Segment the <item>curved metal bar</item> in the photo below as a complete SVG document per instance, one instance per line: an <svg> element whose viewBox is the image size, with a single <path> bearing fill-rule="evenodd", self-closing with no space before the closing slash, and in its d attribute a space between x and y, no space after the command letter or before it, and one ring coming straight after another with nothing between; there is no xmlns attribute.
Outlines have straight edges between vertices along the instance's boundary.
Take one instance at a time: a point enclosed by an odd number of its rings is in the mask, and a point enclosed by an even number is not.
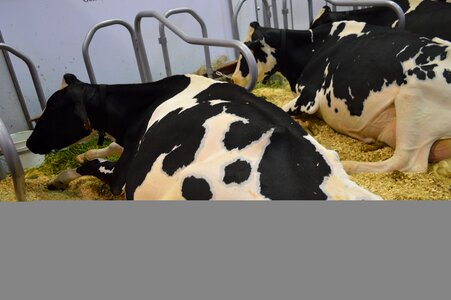
<svg viewBox="0 0 451 300"><path fill-rule="evenodd" d="M136 59L142 83L143 82L150 81L150 70L148 65L146 66L143 61L139 52L139 48L138 43L135 32L132 26L126 22L122 20L118 19L109 19L111 20L106 20L95 25L89 30L86 36L82 46L82 52L84 61L90 81L91 83L96 84L97 82L94 73L91 61L89 54L89 46L92 40L95 33L101 28L113 25L120 25L125 27L129 31L132 41Z"/></svg>
<svg viewBox="0 0 451 300"><path fill-rule="evenodd" d="M240 11L242 8L242 6L246 0L240 0L236 5L234 9L233 15L232 26L232 35L235 40L240 40L238 26L238 15Z"/></svg>
<svg viewBox="0 0 451 300"><path fill-rule="evenodd" d="M400 6L396 3L392 1L383 0L379 0L357 1L351 1L325 0L325 1L337 6L347 6L362 5L367 6L365 5L374 6L385 6L390 8L395 11L396 14L399 20L398 25L398 27L403 28L405 28L405 15L403 11Z"/></svg>
<svg viewBox="0 0 451 300"><path fill-rule="evenodd" d="M14 188L17 201L26 201L25 192L25 185L24 172L23 167L10 135L8 132L6 127L0 118L0 146L3 154L5 158L13 180Z"/></svg>
<svg viewBox="0 0 451 300"><path fill-rule="evenodd" d="M174 14L189 13L193 18L197 20L201 27L202 35L204 38L208 38L207 28L204 21L202 19L196 12L191 9L187 8L178 8L172 9L167 11L164 16L167 18ZM163 55L166 71L167 76L171 76L172 74L166 37L164 29L164 25L160 22L159 27L160 38L159 41L162 47ZM209 78L213 78L213 73L211 63L211 58L209 48L208 46L204 46L204 50L206 63L207 74Z"/></svg>
<svg viewBox="0 0 451 300"><path fill-rule="evenodd" d="M255 86L258 72L255 59L249 48L242 42L235 40L228 40L205 38L197 38L188 36L167 19L155 11L143 11L136 14L134 25L139 44L140 51L145 58L145 50L141 30L141 19L147 17L155 18L165 25L168 28L186 42L191 44L215 46L233 48L238 49L247 61L249 68L251 79L246 88L251 91Z"/></svg>
<svg viewBox="0 0 451 300"><path fill-rule="evenodd" d="M12 82L15 89L18 100L23 113L24 113L25 119L28 126L28 129L32 130L33 129L33 125L30 114L29 114L26 103L15 72L10 58L7 51L6 50L2 50L4 59ZM4 43L3 36L2 38L1 30L0 32L0 43Z"/></svg>
<svg viewBox="0 0 451 300"><path fill-rule="evenodd" d="M31 60L26 56L14 48L8 45L9 44L0 43L0 49L5 50L13 54L25 62L29 70L38 98L41 108L41 109L45 109L46 102L45 98L39 78L37 71Z"/></svg>

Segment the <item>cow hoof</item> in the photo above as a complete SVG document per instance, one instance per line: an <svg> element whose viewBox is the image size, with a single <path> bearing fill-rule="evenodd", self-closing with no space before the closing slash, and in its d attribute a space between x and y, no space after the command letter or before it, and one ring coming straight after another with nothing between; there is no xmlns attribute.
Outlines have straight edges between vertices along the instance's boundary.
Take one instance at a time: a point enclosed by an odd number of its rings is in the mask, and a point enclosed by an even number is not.
<svg viewBox="0 0 451 300"><path fill-rule="evenodd" d="M82 153L82 154L77 155L75 158L77 162L81 163L85 162L86 159L85 154L86 153Z"/></svg>
<svg viewBox="0 0 451 300"><path fill-rule="evenodd" d="M47 189L52 190L63 190L67 189L68 185L69 184L60 181L56 179L54 179L47 183Z"/></svg>

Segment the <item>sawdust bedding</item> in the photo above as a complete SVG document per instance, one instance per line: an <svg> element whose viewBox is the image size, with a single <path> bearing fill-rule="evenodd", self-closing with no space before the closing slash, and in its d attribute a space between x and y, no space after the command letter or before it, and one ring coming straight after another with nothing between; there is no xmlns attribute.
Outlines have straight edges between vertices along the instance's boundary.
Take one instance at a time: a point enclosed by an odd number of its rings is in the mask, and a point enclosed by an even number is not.
<svg viewBox="0 0 451 300"><path fill-rule="evenodd" d="M107 185L96 178L89 176L79 178L70 183L68 189L61 191L49 191L46 187L47 182L62 170L77 165L73 157L89 148L96 147L96 140L74 147L47 156L44 164L40 167L25 170L26 193L27 200L81 200L85 199L104 200L110 199L117 200L124 200L124 194L117 196L111 194ZM434 164L430 164L427 173L405 173L396 171L382 174L358 174L349 176L358 184L388 200L451 200L451 177L441 176L433 172ZM301 125L319 142L327 148L337 151L342 160L378 161L392 157L393 149L381 143L367 144L335 132L321 120L312 116L293 117ZM279 106L292 99L292 94L286 82L278 80L270 86L257 85L253 92L257 95ZM11 176L0 181L0 201L16 201Z"/></svg>

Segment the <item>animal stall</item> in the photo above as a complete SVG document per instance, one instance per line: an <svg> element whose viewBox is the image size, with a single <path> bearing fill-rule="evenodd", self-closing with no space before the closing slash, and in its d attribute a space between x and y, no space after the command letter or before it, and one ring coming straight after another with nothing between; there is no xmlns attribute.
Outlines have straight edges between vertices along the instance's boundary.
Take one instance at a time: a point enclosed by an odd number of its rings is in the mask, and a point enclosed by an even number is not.
<svg viewBox="0 0 451 300"><path fill-rule="evenodd" d="M48 191L44 185L58 172L68 167L73 167L77 163L71 158L89 148L96 148L96 139L87 143L82 144L60 151L60 155L53 153L47 156L48 165L26 170L24 176L27 183L26 187L29 200L36 199L122 199L123 196L113 197L104 184L95 179L89 178L81 178L74 181L66 191ZM379 194L385 199L451 199L451 181L449 177L437 175L434 171L435 166L431 165L429 171L424 174L406 174L399 172L394 172L387 174L361 174L352 176L353 180L375 193ZM164 32L164 28L168 28L186 42L195 44L204 45L205 60L208 76L214 76L209 58L207 42L211 42L202 21L194 16L195 11L183 8L167 11L164 17L154 12L141 14L142 18L155 18L159 20L160 32L160 37L159 41L164 55L164 64L167 76L172 73L167 43ZM380 160L390 156L393 152L390 148L383 145L366 145L354 140L336 133L319 120L311 117L308 129L313 136L325 146L338 152L343 159L355 159ZM152 77L147 59L142 38L138 36L139 32L134 28L122 20L116 19L104 21L93 26L86 36L82 49L83 57L88 75L91 82L97 82L88 49L96 31L101 28L113 25L121 25L129 31L140 77L142 82L151 81ZM287 82L279 81L268 87L258 83L252 92L280 106L292 98ZM168 20L170 15L183 12L192 15L200 24L202 31L203 38L194 38L186 35ZM9 176L0 183L0 199L14 200L11 194L12 181L16 180L16 176ZM241 46L231 46L235 41L222 41L240 52ZM287 1L283 1L284 16L288 16ZM266 15L270 15L268 11L276 6L265 5ZM232 24L236 23L235 14L232 18ZM16 197L18 199L26 199L24 196ZM250 84L247 88L252 88L254 84ZM284 29L287 20L284 19Z"/></svg>

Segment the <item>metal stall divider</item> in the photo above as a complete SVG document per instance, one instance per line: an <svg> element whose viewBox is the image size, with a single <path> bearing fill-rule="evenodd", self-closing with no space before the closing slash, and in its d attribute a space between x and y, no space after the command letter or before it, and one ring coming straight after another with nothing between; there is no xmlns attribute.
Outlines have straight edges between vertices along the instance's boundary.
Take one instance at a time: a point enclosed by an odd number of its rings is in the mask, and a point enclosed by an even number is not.
<svg viewBox="0 0 451 300"><path fill-rule="evenodd" d="M9 72L19 101L20 106L25 118L28 128L29 130L33 129L32 119L27 109L27 108L23 94L18 81L10 58L7 51L3 49L3 55ZM0 43L5 43L5 42L2 35L0 30Z"/></svg>
<svg viewBox="0 0 451 300"><path fill-rule="evenodd" d="M394 10L398 17L399 21L397 26L400 28L404 28L405 26L405 16L403 11L399 5L392 1L386 0L377 0L357 1L335 0L324 0L327 2L334 5L335 6L353 6L357 5L366 6L385 6L390 8Z"/></svg>
<svg viewBox="0 0 451 300"><path fill-rule="evenodd" d="M13 179L15 194L18 201L26 201L25 190L24 170L18 154L10 135L8 132L6 127L0 118L0 145ZM42 111L45 107L45 103L46 103L41 85L36 68L30 59L19 51L5 43L0 43L0 48L1 50L10 52L26 63L30 73L38 98ZM26 106L26 105L23 106L24 114L28 122L30 125L32 120Z"/></svg>
<svg viewBox="0 0 451 300"><path fill-rule="evenodd" d="M124 27L129 31L133 45L134 50L139 72L142 83L151 81L149 66L145 65L139 52L140 50L137 39L136 34L132 26L126 22L122 20L118 19L112 19L110 20L106 20L95 25L89 30L84 40L82 47L82 52L84 61L90 81L93 85L97 83L94 73L89 53L89 46L93 38L95 33L101 28L107 27L113 25L120 25Z"/></svg>
<svg viewBox="0 0 451 300"><path fill-rule="evenodd" d="M163 17L168 18L172 15L176 14L187 13L191 15L199 24L201 28L203 38L208 38L208 34L207 29L205 23L201 17L197 13L191 9L187 8L178 8L172 9L167 11ZM166 72L167 76L171 76L172 74L167 43L167 39L165 34L164 25L163 23L159 23L159 32L160 36L158 40L161 45L162 49ZM213 72L211 64L211 58L209 48L208 46L204 46L204 50L206 63L206 68L208 77L211 78L213 77Z"/></svg>
<svg viewBox="0 0 451 300"><path fill-rule="evenodd" d="M145 50L144 43L141 31L141 20L146 17L155 18L161 23L186 42L191 44L223 47L234 48L239 50L247 61L249 68L251 79L245 89L252 90L255 86L258 72L256 62L249 48L242 42L235 40L229 40L206 38L200 38L190 37L180 30L166 18L160 14L154 11L142 11L136 15L134 23L135 30L143 60L148 63L147 56Z"/></svg>
<svg viewBox="0 0 451 300"><path fill-rule="evenodd" d="M0 118L0 146L7 163L13 179L13 182L16 198L19 201L26 201L24 172L23 167L16 149L9 133L8 132L6 127Z"/></svg>

